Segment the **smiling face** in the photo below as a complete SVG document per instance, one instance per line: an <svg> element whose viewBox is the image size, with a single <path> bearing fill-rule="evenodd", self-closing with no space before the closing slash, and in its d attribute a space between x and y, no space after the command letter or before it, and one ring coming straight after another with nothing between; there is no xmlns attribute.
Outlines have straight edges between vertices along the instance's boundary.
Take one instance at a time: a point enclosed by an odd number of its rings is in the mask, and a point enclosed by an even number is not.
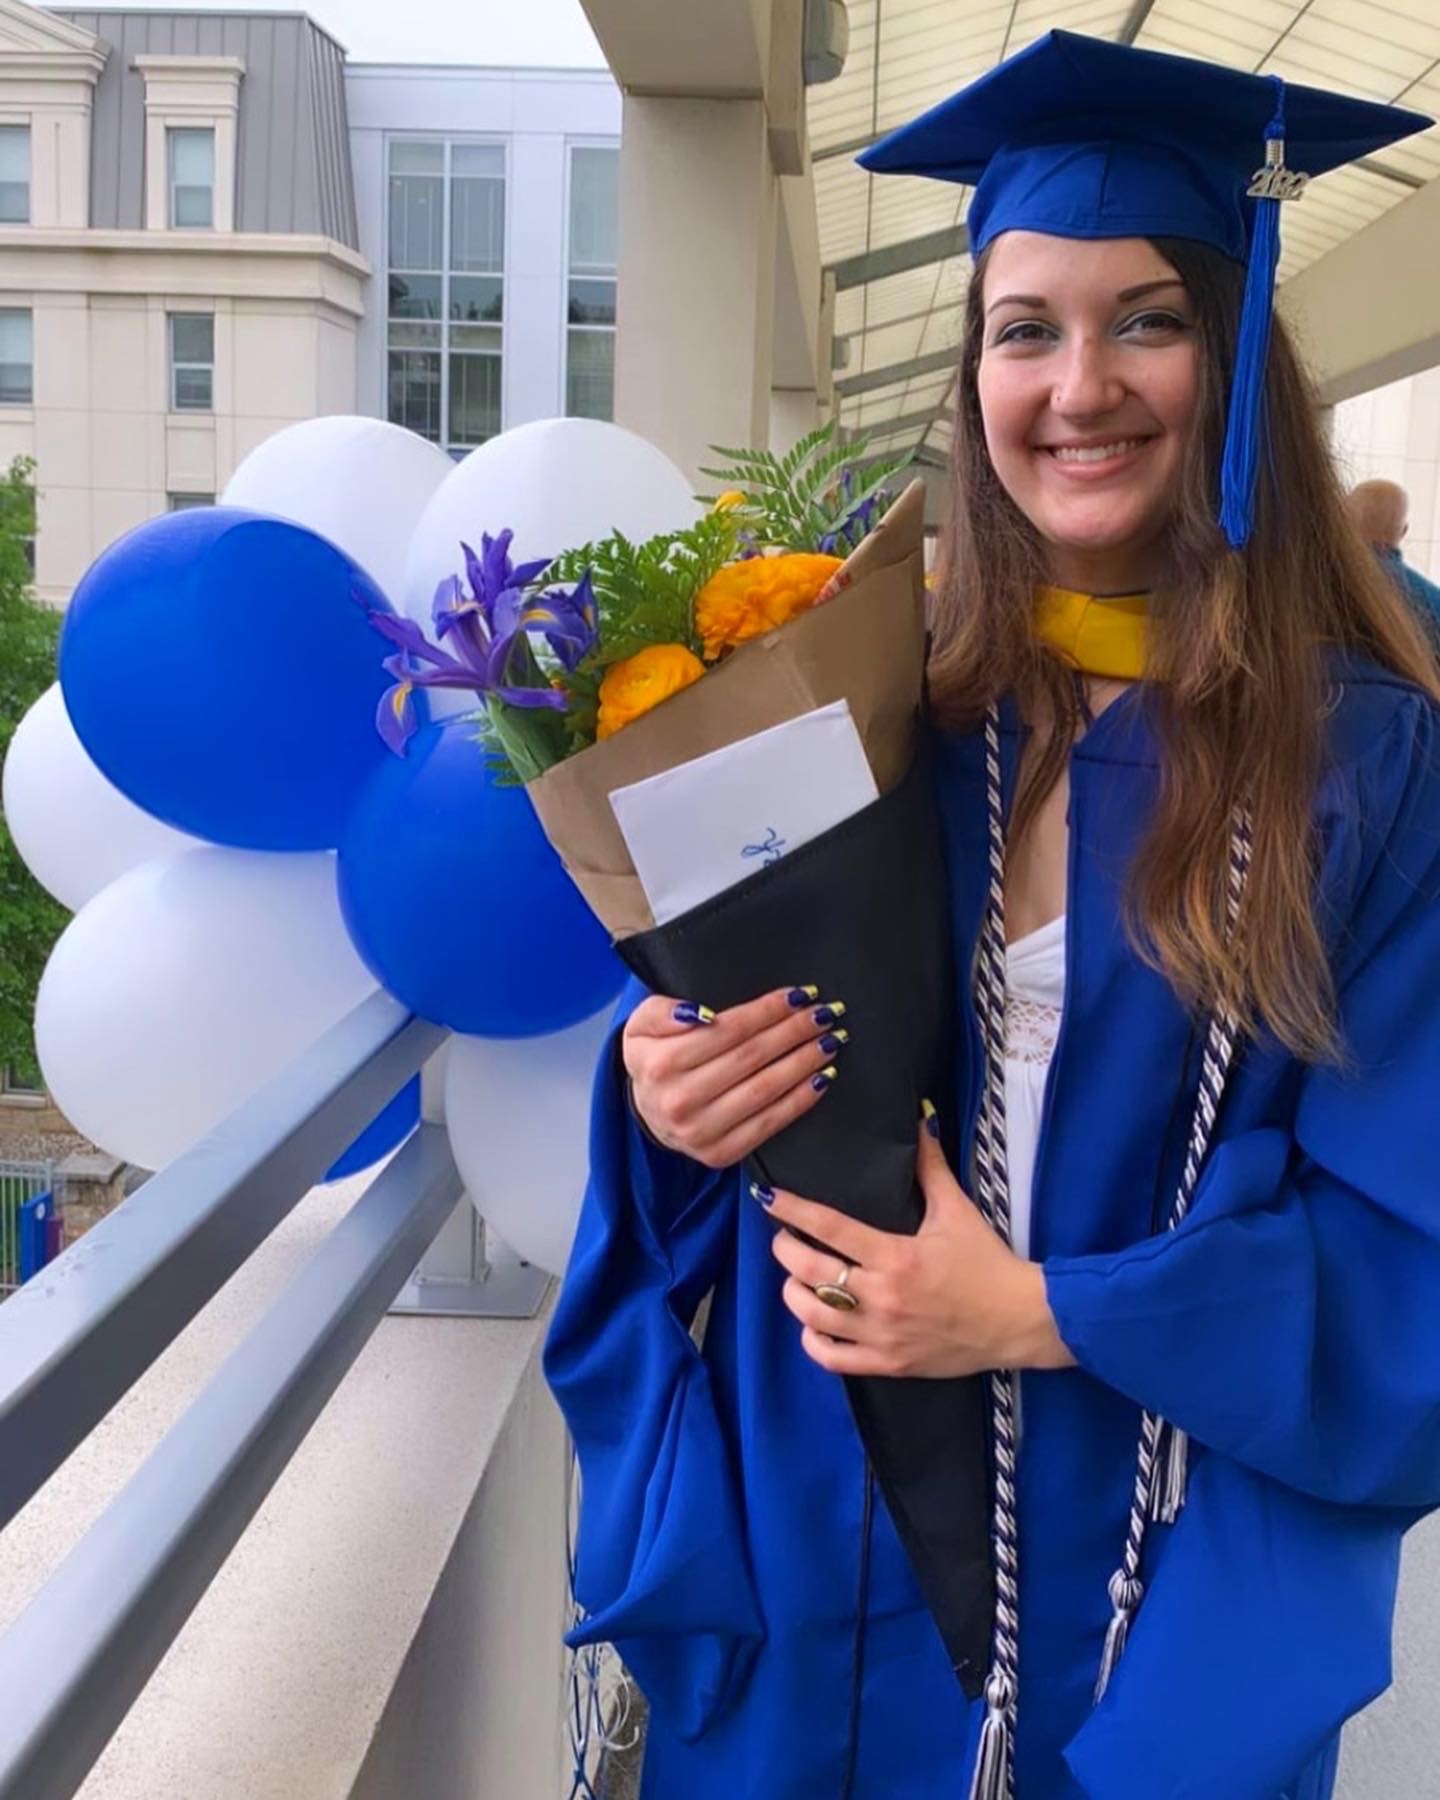
<svg viewBox="0 0 1440 1800"><path fill-rule="evenodd" d="M1175 268L1146 239L1072 240L1016 230L997 237L986 256L983 293L984 327L977 386L988 452L999 480L1042 538L1052 582L1087 592L1120 593L1150 586L1156 575L1158 544L1178 494L1185 451L1195 424L1199 378L1195 308Z"/></svg>

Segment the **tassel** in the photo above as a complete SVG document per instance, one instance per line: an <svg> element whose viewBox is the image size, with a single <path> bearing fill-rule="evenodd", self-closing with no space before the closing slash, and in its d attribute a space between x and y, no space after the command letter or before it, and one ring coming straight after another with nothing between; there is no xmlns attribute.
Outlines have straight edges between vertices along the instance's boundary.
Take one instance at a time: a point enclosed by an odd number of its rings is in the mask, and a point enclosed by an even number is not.
<svg viewBox="0 0 1440 1800"><path fill-rule="evenodd" d="M1266 131L1266 162L1247 192L1256 202L1238 333L1220 480L1220 525L1232 549L1243 550L1251 534L1264 423L1265 383L1273 316L1274 283L1279 256L1279 209L1283 200L1300 197L1306 178L1284 168L1284 83L1276 76L1277 111Z"/></svg>
<svg viewBox="0 0 1440 1800"><path fill-rule="evenodd" d="M1109 1592L1113 1610L1105 1641L1094 1697L1096 1705L1103 1698L1126 1647L1131 1623L1143 1597L1143 1585L1137 1578L1129 1576L1122 1570L1117 1570L1110 1579Z"/></svg>
<svg viewBox="0 0 1440 1800"><path fill-rule="evenodd" d="M970 1792L970 1800L1010 1800L1013 1780L1013 1747L1011 1733L1012 1702L1008 1684L1002 1676L993 1673L987 1681L986 1692L987 1710L980 1734L975 1771Z"/></svg>
<svg viewBox="0 0 1440 1800"><path fill-rule="evenodd" d="M1153 1516L1158 1522L1169 1525L1175 1523L1185 1503L1188 1472L1188 1434L1173 1426L1167 1426L1157 1477L1153 1491Z"/></svg>

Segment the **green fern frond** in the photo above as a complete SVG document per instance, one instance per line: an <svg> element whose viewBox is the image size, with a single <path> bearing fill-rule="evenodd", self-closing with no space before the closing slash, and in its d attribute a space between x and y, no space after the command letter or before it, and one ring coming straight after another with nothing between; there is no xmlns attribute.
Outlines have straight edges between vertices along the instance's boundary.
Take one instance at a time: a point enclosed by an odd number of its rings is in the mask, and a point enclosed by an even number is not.
<svg viewBox="0 0 1440 1800"><path fill-rule="evenodd" d="M753 535L760 546L796 550L830 549L843 556L859 543L883 506L887 485L905 464L900 458L859 470L867 449L865 440L841 441L834 422L805 434L783 457L767 451L710 446L714 455L726 459L724 466L704 468L699 472L745 498L727 514L737 528Z"/></svg>

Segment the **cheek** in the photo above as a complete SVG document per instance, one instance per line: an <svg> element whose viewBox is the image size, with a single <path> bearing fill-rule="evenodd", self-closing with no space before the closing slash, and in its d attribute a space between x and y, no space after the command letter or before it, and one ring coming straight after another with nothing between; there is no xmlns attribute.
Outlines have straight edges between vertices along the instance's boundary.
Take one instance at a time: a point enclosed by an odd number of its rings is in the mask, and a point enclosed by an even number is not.
<svg viewBox="0 0 1440 1800"><path fill-rule="evenodd" d="M987 445L998 472L1003 472L1003 463L1025 453L1037 409L1044 401L1036 399L1034 382L1022 365L989 363L982 360L978 373L977 388Z"/></svg>
<svg viewBox="0 0 1440 1800"><path fill-rule="evenodd" d="M1182 450L1194 428L1198 407L1198 360L1193 344L1178 347L1175 354L1154 365L1145 398L1153 414Z"/></svg>

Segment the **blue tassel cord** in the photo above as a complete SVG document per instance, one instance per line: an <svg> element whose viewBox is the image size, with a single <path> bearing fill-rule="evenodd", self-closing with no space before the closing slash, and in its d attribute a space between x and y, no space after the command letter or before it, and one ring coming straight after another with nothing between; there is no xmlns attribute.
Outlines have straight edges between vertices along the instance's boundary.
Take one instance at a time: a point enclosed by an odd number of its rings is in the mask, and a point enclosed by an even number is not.
<svg viewBox="0 0 1440 1800"><path fill-rule="evenodd" d="M1263 194L1257 196L1238 335L1220 480L1220 525L1232 549L1243 550L1253 530L1255 498L1263 440L1266 375L1273 318L1274 287L1280 247L1279 224L1281 198ZM1273 187L1284 174L1284 84L1276 77L1277 110L1266 132L1266 166L1256 183L1268 176Z"/></svg>

